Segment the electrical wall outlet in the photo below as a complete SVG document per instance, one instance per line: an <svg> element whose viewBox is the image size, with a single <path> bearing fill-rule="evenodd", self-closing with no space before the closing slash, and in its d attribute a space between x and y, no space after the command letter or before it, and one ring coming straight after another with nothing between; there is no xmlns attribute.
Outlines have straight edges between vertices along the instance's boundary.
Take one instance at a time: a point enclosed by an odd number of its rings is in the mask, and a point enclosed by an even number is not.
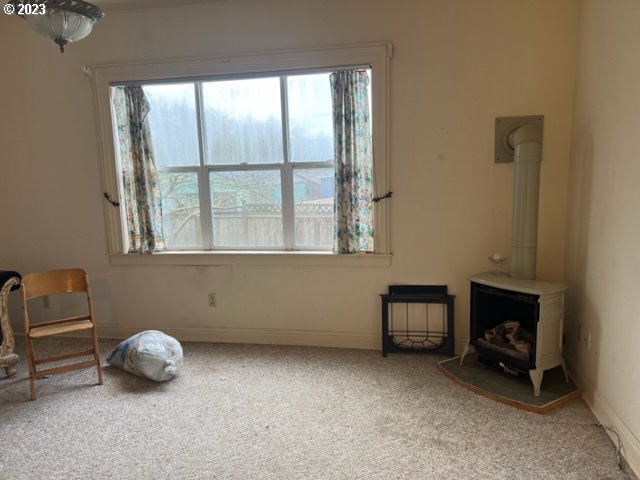
<svg viewBox="0 0 640 480"><path fill-rule="evenodd" d="M578 332L577 337L587 351L591 351L591 332L581 324L578 324Z"/></svg>
<svg viewBox="0 0 640 480"><path fill-rule="evenodd" d="M584 347L587 351L590 351L591 343L591 332L586 330L587 329L583 329L581 333L580 339Z"/></svg>
<svg viewBox="0 0 640 480"><path fill-rule="evenodd" d="M209 293L208 296L209 307L216 307L216 294L214 293Z"/></svg>

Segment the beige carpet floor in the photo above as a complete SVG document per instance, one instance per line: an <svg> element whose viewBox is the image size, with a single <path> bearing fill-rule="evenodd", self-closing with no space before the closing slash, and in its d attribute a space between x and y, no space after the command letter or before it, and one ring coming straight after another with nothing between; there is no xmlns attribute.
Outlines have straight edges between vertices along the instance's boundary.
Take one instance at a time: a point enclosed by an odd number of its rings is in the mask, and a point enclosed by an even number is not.
<svg viewBox="0 0 640 480"><path fill-rule="evenodd" d="M25 364L21 362L17 378L0 380L0 480L63 479L268 479L433 479L600 480L625 478L618 468L614 446L582 400L576 400L546 415L525 412L474 394L445 377L435 366L444 356L391 354L385 359L376 351L298 347L185 343L185 366L180 377L159 385L106 366L104 386L95 386L95 370L81 370L37 381L37 401L29 401ZM104 358L117 341L101 341ZM77 344L78 339L62 339L57 346Z"/></svg>

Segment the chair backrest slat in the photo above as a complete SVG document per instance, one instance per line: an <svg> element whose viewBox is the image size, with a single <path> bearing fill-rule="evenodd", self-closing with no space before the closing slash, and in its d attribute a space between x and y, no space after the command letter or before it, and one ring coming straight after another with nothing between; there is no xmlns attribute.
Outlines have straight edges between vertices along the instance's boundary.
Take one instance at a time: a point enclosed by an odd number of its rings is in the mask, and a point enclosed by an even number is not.
<svg viewBox="0 0 640 480"><path fill-rule="evenodd" d="M41 273L25 274L22 279L22 286L26 300L46 295L59 293L82 292L87 292L86 272L82 269L76 268L75 269L53 270Z"/></svg>

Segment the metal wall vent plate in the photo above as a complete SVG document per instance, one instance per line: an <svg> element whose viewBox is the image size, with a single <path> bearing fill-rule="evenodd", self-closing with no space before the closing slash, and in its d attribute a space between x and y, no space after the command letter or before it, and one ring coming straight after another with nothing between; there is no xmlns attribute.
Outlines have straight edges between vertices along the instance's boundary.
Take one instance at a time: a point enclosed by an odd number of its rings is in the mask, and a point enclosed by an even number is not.
<svg viewBox="0 0 640 480"><path fill-rule="evenodd" d="M541 132L543 127L543 115L533 115L529 116L499 117L495 119L495 148L494 153L495 163L509 163L514 161L514 149L508 144L508 137L510 132L526 124L538 124Z"/></svg>

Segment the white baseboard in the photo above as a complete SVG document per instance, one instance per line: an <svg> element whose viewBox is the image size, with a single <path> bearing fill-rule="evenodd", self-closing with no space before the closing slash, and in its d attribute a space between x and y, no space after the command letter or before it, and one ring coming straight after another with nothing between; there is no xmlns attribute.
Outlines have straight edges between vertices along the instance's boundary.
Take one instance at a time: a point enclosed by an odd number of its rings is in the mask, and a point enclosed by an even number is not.
<svg viewBox="0 0 640 480"><path fill-rule="evenodd" d="M355 332L270 329L213 327L214 328L182 327L165 326L157 328L181 341L211 343L237 343L310 346L381 350L381 336ZM145 330L151 329L154 327L138 325L112 325L98 324L98 334L99 338L123 339ZM456 339L454 347L456 353L460 354L468 343L468 339ZM12 324L14 332L21 336L22 330L22 324Z"/></svg>
<svg viewBox="0 0 640 480"><path fill-rule="evenodd" d="M156 329L174 337L180 341L210 343L238 343L311 346L381 350L381 336L355 332L344 332L276 329L240 328L215 327L211 328L165 326L159 327L154 327L147 325L111 325L99 324L97 329L99 338L124 339L145 330ZM23 332L23 324L12 324L14 335L21 336Z"/></svg>
<svg viewBox="0 0 640 480"><path fill-rule="evenodd" d="M583 380L580 376L576 376L576 371L572 362L567 362L572 378L578 381L579 386L583 389L583 398L600 423L615 427L620 437L622 445L622 454L627 467L631 469L636 478L640 477L640 441L626 425L611 406L603 395L589 382ZM616 440L610 431L605 430L615 444Z"/></svg>
<svg viewBox="0 0 640 480"><path fill-rule="evenodd" d="M598 390L585 390L583 396L587 404L601 423L615 427L621 439L622 445L622 451L624 459L636 476L640 475L640 442L619 417L606 400ZM615 443L615 438L611 438Z"/></svg>
<svg viewBox="0 0 640 480"><path fill-rule="evenodd" d="M162 327L161 331L182 341L204 342L211 343L236 343L290 345L367 349L380 350L381 346L380 337L361 333L350 332L315 331L274 329L222 328ZM103 338L126 338L134 334L150 328L146 326L130 326L98 325L98 335Z"/></svg>

